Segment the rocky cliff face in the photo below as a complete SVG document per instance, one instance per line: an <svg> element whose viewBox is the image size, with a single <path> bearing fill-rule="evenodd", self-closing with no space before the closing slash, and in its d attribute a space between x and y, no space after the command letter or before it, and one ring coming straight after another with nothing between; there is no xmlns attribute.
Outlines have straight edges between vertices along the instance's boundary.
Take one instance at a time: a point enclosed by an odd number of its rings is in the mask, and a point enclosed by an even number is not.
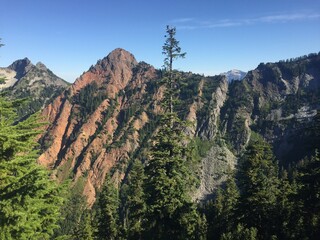
<svg viewBox="0 0 320 240"><path fill-rule="evenodd" d="M143 62L137 62L132 54L122 49L116 49L78 78L74 84L61 94L43 110L42 114L50 124L46 128L46 132L40 140L42 152L38 162L53 170L53 174L60 182L71 177L75 184L80 184L91 205L95 201L96 191L101 188L107 174L111 174L120 183L127 173L127 166L132 159L138 158L143 161L150 138L157 127L164 88L159 84L162 72ZM194 200L203 200L209 198L216 186L222 183L228 170L236 167L237 157L246 146L253 131L262 134L270 143L284 147L286 141L297 125L288 124L287 120L294 119L306 125L312 122L320 103L309 102L313 98L319 100L319 56L315 55L288 62L261 65L255 70L249 72L243 81L235 81L229 85L225 76L205 77L190 73L181 73L182 79L178 86L180 103L175 107L180 116L190 121L190 126L185 130L190 136L206 145L206 152L201 154L197 171L200 179L199 187L194 193ZM290 101L301 95L299 108L292 108ZM285 152L276 148L275 151Z"/></svg>
<svg viewBox="0 0 320 240"><path fill-rule="evenodd" d="M28 98L29 102L24 107L20 109L19 116L24 116L35 112L42 108L45 105L53 98L59 95L69 84L60 78L55 75L43 64L39 62L34 66L29 59L25 57L25 59L18 60L16 61L6 68L0 68L0 75L5 79L5 83L0 85L0 92L1 90L5 91L7 96L12 99Z"/></svg>
<svg viewBox="0 0 320 240"><path fill-rule="evenodd" d="M229 88L229 97L224 106L222 111L221 120L223 124L225 133L235 150L239 153L246 145L250 138L250 134L252 130L259 133L265 137L268 141L274 145L274 149L281 161L287 161L286 157L284 153L290 151L287 144L287 138L295 138L298 129L305 128L312 123L312 119L316 114L319 109L320 59L320 54L310 54L312 55L302 57L289 61L282 61L275 63L260 64L255 70L249 72L242 82L233 82ZM301 149L301 153L293 158L298 161L306 151Z"/></svg>

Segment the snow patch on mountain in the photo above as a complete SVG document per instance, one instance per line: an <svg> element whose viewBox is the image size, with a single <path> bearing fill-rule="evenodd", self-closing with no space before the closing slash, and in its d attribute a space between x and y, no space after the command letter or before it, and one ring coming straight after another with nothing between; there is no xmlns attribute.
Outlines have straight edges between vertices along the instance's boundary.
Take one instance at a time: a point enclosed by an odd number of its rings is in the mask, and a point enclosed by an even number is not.
<svg viewBox="0 0 320 240"><path fill-rule="evenodd" d="M247 73L240 70L234 69L232 70L231 70L227 72L222 73L219 75L225 75L227 78L229 83L235 80L241 80L245 77Z"/></svg>

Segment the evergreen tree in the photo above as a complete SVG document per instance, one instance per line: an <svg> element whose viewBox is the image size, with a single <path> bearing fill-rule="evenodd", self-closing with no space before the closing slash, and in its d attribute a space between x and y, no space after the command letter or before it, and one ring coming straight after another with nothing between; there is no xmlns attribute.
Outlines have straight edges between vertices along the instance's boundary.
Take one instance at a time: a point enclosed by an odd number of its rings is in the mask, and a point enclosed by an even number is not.
<svg viewBox="0 0 320 240"><path fill-rule="evenodd" d="M211 214L213 214L213 219L210 224L209 239L220 239L224 233L232 232L236 228L238 223L237 220L237 213L239 201L240 194L236 184L234 175L230 172L227 179L224 189L222 187L217 190L216 198L215 198L213 206L213 210Z"/></svg>
<svg viewBox="0 0 320 240"><path fill-rule="evenodd" d="M109 240L117 239L118 234L119 214L118 209L119 211L119 202L118 191L111 179L107 175L106 181L103 188L97 201L97 217L96 215L97 223L97 235L96 233L98 239L111 239Z"/></svg>
<svg viewBox="0 0 320 240"><path fill-rule="evenodd" d="M253 227L247 228L243 226L244 225L240 223L235 227L237 228L232 229L231 232L223 233L220 239L223 240L258 240L258 234L257 229Z"/></svg>
<svg viewBox="0 0 320 240"><path fill-rule="evenodd" d="M164 104L163 104L167 109L170 114L173 114L174 109L173 108L174 102L174 98L176 94L177 80L178 82L179 77L177 72L173 71L173 61L176 59L185 57L186 53L181 53L181 48L179 45L179 41L177 41L175 37L176 33L176 28L170 28L168 25L166 30L167 34L166 36L165 34L166 39L165 43L163 47L163 52L162 52L165 56L164 62L165 74L165 78L162 80L165 82L166 88L166 95L164 99Z"/></svg>
<svg viewBox="0 0 320 240"><path fill-rule="evenodd" d="M178 117L174 110L174 102L177 83L178 79L173 71L173 60L186 55L182 53L178 42L175 38L176 29L167 27L167 38L163 48L163 52L166 56L164 61L165 65L165 76L163 80L166 88L163 101L163 105L164 113L161 118L160 122L160 126L153 138L153 145L150 151L150 156L145 169L146 175L146 181L145 185L147 210L146 219L147 219L146 232L146 238L155 239L190 239L197 238L197 231L202 218L199 215L189 196L188 185L190 184L185 180L189 173L186 162L188 150L182 143L185 138L183 131L185 124Z"/></svg>
<svg viewBox="0 0 320 240"><path fill-rule="evenodd" d="M295 200L295 196L297 192L297 185L295 181L290 182L288 175L286 170L283 170L281 176L279 184L279 192L282 193L278 195L277 201L276 220L277 218L276 225L276 229L277 235L279 239L297 239L297 233L296 235L297 229L302 229L301 221L297 219L300 219L299 214L297 202Z"/></svg>
<svg viewBox="0 0 320 240"><path fill-rule="evenodd" d="M302 236L311 239L318 239L320 235L320 157L318 151L316 151L315 155L302 167L298 170L298 176L297 180L299 188L297 197L298 203L301 203L300 213L302 218L303 224L303 229Z"/></svg>
<svg viewBox="0 0 320 240"><path fill-rule="evenodd" d="M84 220L84 214L87 210L86 201L85 197L83 196L81 192L77 193L73 192L70 192L64 204L61 208L61 215L60 219L58 223L59 227L55 232L54 237L61 239L77 239L77 231L81 228L80 225L82 225L82 220Z"/></svg>
<svg viewBox="0 0 320 240"><path fill-rule="evenodd" d="M59 209L62 204L63 200L60 196L61 190L54 181L50 180L47 171L36 163L38 155L34 149L36 145L35 137L40 133L34 129L39 128L38 120L35 115L22 122L16 123L15 122L17 116L15 110L19 103L6 101L0 97L0 239L47 239L52 235L54 230L57 226L57 222L60 214Z"/></svg>
<svg viewBox="0 0 320 240"><path fill-rule="evenodd" d="M133 164L127 180L127 185L128 189L125 193L124 208L124 224L127 231L127 239L141 239L143 230L144 219L146 210L145 198L144 194L143 183L145 179L144 174L144 167L140 160L136 160Z"/></svg>
<svg viewBox="0 0 320 240"><path fill-rule="evenodd" d="M73 239L78 240L93 240L94 238L94 234L92 226L91 212L90 214L89 210L85 210L82 215L80 221L75 230Z"/></svg>
<svg viewBox="0 0 320 240"><path fill-rule="evenodd" d="M270 146L261 139L258 138L250 143L240 163L239 176L239 188L241 189L240 206L240 214L245 227L253 227L257 229L259 238L264 239L269 239L275 232L277 198L279 194L278 168L273 156Z"/></svg>

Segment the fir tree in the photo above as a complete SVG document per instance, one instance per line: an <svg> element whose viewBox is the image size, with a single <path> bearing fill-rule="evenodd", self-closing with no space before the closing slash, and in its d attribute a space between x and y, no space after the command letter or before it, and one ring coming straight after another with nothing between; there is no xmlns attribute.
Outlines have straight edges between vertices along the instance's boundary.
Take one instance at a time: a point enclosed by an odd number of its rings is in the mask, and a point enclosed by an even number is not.
<svg viewBox="0 0 320 240"><path fill-rule="evenodd" d="M220 187L217 191L216 197L214 201L212 215L211 219L214 218L210 224L209 239L219 239L225 233L232 232L236 228L238 223L237 220L237 213L239 201L240 194L236 184L234 174L230 171L224 188Z"/></svg>
<svg viewBox="0 0 320 240"><path fill-rule="evenodd" d="M295 201L295 197L297 193L297 185L295 181L290 181L287 171L283 169L279 183L279 192L282 194L279 194L277 200L276 219L277 219L276 223L276 227L277 235L279 239L297 239L297 233L296 235L297 229L302 229L301 221L297 219L300 219L298 208L299 208L297 202Z"/></svg>
<svg viewBox="0 0 320 240"><path fill-rule="evenodd" d="M91 212L90 214L89 210L85 210L82 214L80 221L75 230L73 239L78 240L93 240L94 238L94 232L92 227L92 223Z"/></svg>
<svg viewBox="0 0 320 240"><path fill-rule="evenodd" d="M173 108L174 103L174 99L176 91L177 82L178 78L178 73L174 71L173 70L173 61L176 59L185 57L186 53L181 53L181 49L179 45L179 41L177 41L175 37L176 33L176 28L170 28L168 25L166 30L167 34L166 36L165 34L166 39L165 43L163 47L163 52L161 52L165 55L164 64L165 76L164 81L166 85L166 95L164 99L164 103L163 105L167 108L169 113L172 114L174 110Z"/></svg>
<svg viewBox="0 0 320 240"><path fill-rule="evenodd" d="M98 239L111 239L109 240L117 239L118 234L119 214L118 209L119 211L119 200L118 191L111 179L107 175L106 181L103 188L97 201L97 217L96 215L97 223L97 235L96 233Z"/></svg>
<svg viewBox="0 0 320 240"><path fill-rule="evenodd" d="M302 236L311 239L318 239L320 235L320 158L319 153L317 150L315 154L303 167L301 167L298 172L298 176L297 180L299 188L297 198L298 203L301 203L300 213L302 218L303 224L303 229Z"/></svg>
<svg viewBox="0 0 320 240"><path fill-rule="evenodd" d="M84 196L83 196L81 192L70 192L64 204L61 208L61 215L60 219L58 223L59 227L55 232L54 237L59 237L59 239L77 239L77 231L81 228L80 225L82 225L82 220L84 219L83 215L87 210L86 200Z"/></svg>
<svg viewBox="0 0 320 240"><path fill-rule="evenodd" d="M160 126L153 138L153 145L150 151L150 156L145 169L146 175L146 183L145 185L146 193L147 215L146 238L157 239L192 239L197 237L197 232L201 218L196 209L189 196L188 185L186 178L189 174L186 162L188 150L182 143L185 138L183 131L185 126L184 122L180 120L174 110L174 105L178 80L177 76L173 71L173 60L186 55L182 53L178 42L175 38L176 29L167 27L167 39L163 47L165 69L165 75L163 81L166 88L162 105L164 110L163 114L160 121Z"/></svg>
<svg viewBox="0 0 320 240"><path fill-rule="evenodd" d="M40 132L33 129L39 128L38 120L35 115L22 122L16 124L15 120L17 116L15 110L17 106L17 102L8 102L0 97L0 239L47 239L52 235L54 230L57 226L57 222L60 214L59 209L62 204L63 199L59 196L61 189L59 189L54 181L50 180L47 171L36 163L38 155L34 149L36 145L35 137Z"/></svg>
<svg viewBox="0 0 320 240"><path fill-rule="evenodd" d="M276 213L277 199L279 192L278 168L273 156L270 146L261 139L256 139L250 143L240 163L241 165L239 171L239 181L241 192L240 203L240 210L242 221L247 228L255 227L258 231L259 238L265 239L269 239L275 232Z"/></svg>
<svg viewBox="0 0 320 240"><path fill-rule="evenodd" d="M143 183L145 179L144 174L144 167L140 160L136 160L133 164L127 180L127 191L125 192L124 209L124 224L127 231L127 239L141 239L143 230L144 220L146 209L145 198L143 186Z"/></svg>

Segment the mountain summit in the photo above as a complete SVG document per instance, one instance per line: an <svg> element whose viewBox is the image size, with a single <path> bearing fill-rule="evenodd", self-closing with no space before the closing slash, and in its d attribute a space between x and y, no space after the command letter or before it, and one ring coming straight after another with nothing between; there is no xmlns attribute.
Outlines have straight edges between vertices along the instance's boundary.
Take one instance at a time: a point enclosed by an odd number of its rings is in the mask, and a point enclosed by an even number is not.
<svg viewBox="0 0 320 240"><path fill-rule="evenodd" d="M229 83L235 80L241 80L245 77L247 73L240 70L234 69L232 70L231 70L227 72L221 73L221 75L225 75L227 78Z"/></svg>
<svg viewBox="0 0 320 240"><path fill-rule="evenodd" d="M35 66L28 58L24 58L16 61L6 68L0 68L0 77L2 76L5 80L5 84L0 84L0 90L4 90L7 97L13 99L28 98L28 104L21 109L21 114L24 115L32 114L42 108L48 102L54 97L60 94L69 84L62 79L57 76L51 71L42 63L38 62Z"/></svg>

